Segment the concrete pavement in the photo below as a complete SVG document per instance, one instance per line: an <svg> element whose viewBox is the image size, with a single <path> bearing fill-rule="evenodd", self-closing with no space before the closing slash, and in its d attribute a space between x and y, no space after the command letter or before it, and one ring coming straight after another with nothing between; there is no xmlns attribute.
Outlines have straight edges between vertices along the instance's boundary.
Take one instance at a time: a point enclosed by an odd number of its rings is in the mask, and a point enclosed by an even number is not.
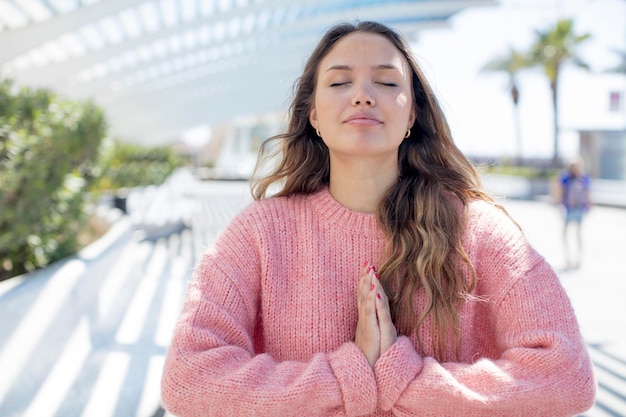
<svg viewBox="0 0 626 417"><path fill-rule="evenodd" d="M179 311L187 280L198 257L224 226L250 199L246 184L235 182L199 182L182 174L161 187L146 189L134 194L129 201L129 215L121 218L106 237L76 257L21 278L0 283L0 417L23 417L151 417L165 414L159 407L159 384L161 368L171 332ZM585 252L580 269L566 270L561 234L562 224L559 209L546 202L502 200L503 204L524 230L529 240L556 269L572 301L596 368L599 382L598 402L585 416L626 416L626 304L625 299L626 275L620 261L626 258L626 209L595 206L584 223Z"/></svg>
<svg viewBox="0 0 626 417"><path fill-rule="evenodd" d="M594 364L599 385L595 407L584 415L591 417L600 416L626 416L626 271L623 263L626 259L626 209L597 206L592 208L583 224L583 255L579 269L567 269L562 230L562 214L558 207L545 202L504 201L505 207L521 226L530 242L552 265L558 272L562 283L571 299Z"/></svg>

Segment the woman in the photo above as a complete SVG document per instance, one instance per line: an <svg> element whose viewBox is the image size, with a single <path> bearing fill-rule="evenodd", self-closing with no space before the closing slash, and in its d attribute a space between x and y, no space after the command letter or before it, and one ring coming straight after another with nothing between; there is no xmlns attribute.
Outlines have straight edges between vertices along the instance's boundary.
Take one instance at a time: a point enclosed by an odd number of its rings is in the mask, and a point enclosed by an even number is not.
<svg viewBox="0 0 626 417"><path fill-rule="evenodd" d="M567 269L579 269L582 258L583 252L582 224L584 217L591 207L590 190L590 177L584 173L581 158L577 158L569 163L568 163L566 171L560 176L557 200L563 208L564 219L563 234L563 239ZM571 238L568 232L571 225L575 229L574 242L570 242Z"/></svg>
<svg viewBox="0 0 626 417"><path fill-rule="evenodd" d="M270 151L277 148L279 159L267 176L255 180L252 191L256 201L234 219L197 266L166 361L162 383L163 403L176 416L571 416L588 409L593 401L595 386L590 362L569 300L549 264L531 248L516 225L482 189L475 170L453 142L441 109L403 39L388 28L376 23L340 24L327 32L309 58L295 91L287 132L269 140L262 148L257 173L275 156Z"/></svg>

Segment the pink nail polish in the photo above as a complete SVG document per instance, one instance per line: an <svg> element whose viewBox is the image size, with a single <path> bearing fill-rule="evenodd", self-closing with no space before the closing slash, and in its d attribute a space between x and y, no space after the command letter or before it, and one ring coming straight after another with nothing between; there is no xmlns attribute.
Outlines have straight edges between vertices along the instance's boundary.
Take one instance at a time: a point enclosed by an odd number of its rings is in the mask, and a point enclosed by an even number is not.
<svg viewBox="0 0 626 417"><path fill-rule="evenodd" d="M377 270L375 266L376 265L372 265L372 269L376 272L377 272Z"/></svg>
<svg viewBox="0 0 626 417"><path fill-rule="evenodd" d="M368 262L367 260L363 262L363 267L365 267L369 265L369 260Z"/></svg>
<svg viewBox="0 0 626 417"><path fill-rule="evenodd" d="M375 288L374 284L372 284L370 288L370 292L371 291Z"/></svg>
<svg viewBox="0 0 626 417"><path fill-rule="evenodd" d="M366 273L370 273L371 269L372 268L368 266L367 271L366 269Z"/></svg>
<svg viewBox="0 0 626 417"><path fill-rule="evenodd" d="M377 295L378 300L379 299L381 299L381 296L379 292Z"/></svg>
<svg viewBox="0 0 626 417"><path fill-rule="evenodd" d="M375 272L374 275L376 279L379 279L379 277L378 273Z"/></svg>

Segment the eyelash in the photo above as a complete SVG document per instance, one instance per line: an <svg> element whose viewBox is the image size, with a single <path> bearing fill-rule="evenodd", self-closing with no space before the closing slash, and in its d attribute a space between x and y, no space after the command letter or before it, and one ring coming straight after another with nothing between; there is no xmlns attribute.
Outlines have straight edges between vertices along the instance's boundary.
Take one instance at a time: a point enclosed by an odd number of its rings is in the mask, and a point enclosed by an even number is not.
<svg viewBox="0 0 626 417"><path fill-rule="evenodd" d="M397 87L397 84L395 83L391 83L379 82L376 84L380 84L387 87ZM334 83L330 84L330 87L338 87L350 83L348 82L343 82L341 83Z"/></svg>

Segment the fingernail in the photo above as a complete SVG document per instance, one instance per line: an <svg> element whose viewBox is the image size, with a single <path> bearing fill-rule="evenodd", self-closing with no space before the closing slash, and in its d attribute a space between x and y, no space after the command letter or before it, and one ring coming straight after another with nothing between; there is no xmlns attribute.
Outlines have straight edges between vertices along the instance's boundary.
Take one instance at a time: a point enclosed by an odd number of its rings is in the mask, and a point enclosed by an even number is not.
<svg viewBox="0 0 626 417"><path fill-rule="evenodd" d="M363 263L363 267L364 267L368 266L369 262L370 261L365 260Z"/></svg>
<svg viewBox="0 0 626 417"><path fill-rule="evenodd" d="M378 273L375 272L374 275L376 279L379 279L379 277Z"/></svg>
<svg viewBox="0 0 626 417"><path fill-rule="evenodd" d="M377 270L375 266L376 265L372 265L372 269L376 272Z"/></svg>
<svg viewBox="0 0 626 417"><path fill-rule="evenodd" d="M371 291L375 288L374 284L371 284L370 291Z"/></svg>
<svg viewBox="0 0 626 417"><path fill-rule="evenodd" d="M378 300L379 299L381 299L381 296L379 292L377 295Z"/></svg>
<svg viewBox="0 0 626 417"><path fill-rule="evenodd" d="M366 273L370 273L371 269L372 271L371 267L368 266L367 271L366 269Z"/></svg>

